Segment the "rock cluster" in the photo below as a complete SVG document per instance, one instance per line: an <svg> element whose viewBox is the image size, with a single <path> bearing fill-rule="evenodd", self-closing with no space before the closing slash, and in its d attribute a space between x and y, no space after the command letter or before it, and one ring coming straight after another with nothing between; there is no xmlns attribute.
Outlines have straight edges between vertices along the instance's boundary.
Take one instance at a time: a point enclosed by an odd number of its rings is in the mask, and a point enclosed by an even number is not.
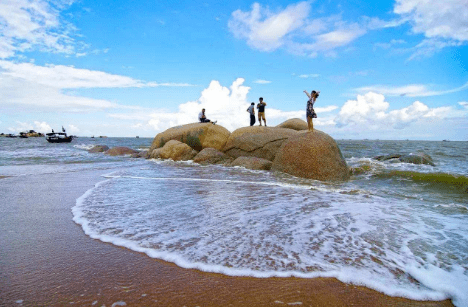
<svg viewBox="0 0 468 307"><path fill-rule="evenodd" d="M345 180L349 178L349 170L338 146L332 138L323 132L316 130L312 132L302 131L308 127L305 122L299 119L292 119L276 127L266 127L256 126L239 128L231 133L223 127L209 123L195 123L171 128L158 134L154 139L148 153L148 158L161 159L171 159L175 161L192 160L197 163L204 164L223 164L229 166L241 166L249 169L262 170L274 170L284 172L296 176L320 180Z"/></svg>
<svg viewBox="0 0 468 307"><path fill-rule="evenodd" d="M256 126L239 128L231 133L224 127L210 123L197 123L174 127L156 135L148 151L138 151L125 147L116 147L110 148L104 145L97 145L90 149L90 153L102 152L111 156L128 155L134 158L169 159L176 161L183 161L192 160L197 163L204 164L222 164L228 166L239 166L255 170L272 170L279 171L300 177L330 181L340 181L349 179L350 172L336 142L329 135L317 130L311 132L305 131L307 124L299 119L291 119L275 127Z"/></svg>

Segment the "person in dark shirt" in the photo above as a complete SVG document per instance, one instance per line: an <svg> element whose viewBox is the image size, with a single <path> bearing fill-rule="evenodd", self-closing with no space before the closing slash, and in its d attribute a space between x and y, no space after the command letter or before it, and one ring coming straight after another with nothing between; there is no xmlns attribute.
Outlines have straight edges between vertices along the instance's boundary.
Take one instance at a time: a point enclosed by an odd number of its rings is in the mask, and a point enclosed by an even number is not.
<svg viewBox="0 0 468 307"><path fill-rule="evenodd" d="M259 102L257 105L258 113L258 117L259 125L262 126L261 121L263 119L265 127L266 126L265 111L265 106L267 105L266 102L264 102L262 97L259 98Z"/></svg>

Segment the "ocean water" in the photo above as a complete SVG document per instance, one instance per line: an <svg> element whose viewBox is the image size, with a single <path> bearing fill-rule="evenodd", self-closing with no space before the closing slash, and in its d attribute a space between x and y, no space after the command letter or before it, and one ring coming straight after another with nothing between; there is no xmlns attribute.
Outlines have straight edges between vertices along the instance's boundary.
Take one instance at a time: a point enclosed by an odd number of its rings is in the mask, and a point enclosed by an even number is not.
<svg viewBox="0 0 468 307"><path fill-rule="evenodd" d="M450 298L456 306L468 306L468 157L468 142L454 142L343 140L337 141L349 166L362 169L347 182L330 183L298 178L281 173L215 166L202 166L195 163L111 157L101 154L89 154L86 150L97 144L145 149L151 145L151 139L121 138L93 139L80 137L69 144L49 144L43 138L17 139L0 138L0 176L23 176L53 172L77 172L90 169L102 169L103 179L78 199L73 210L74 219L90 237L124 247L189 268L235 276L249 276L261 278L294 276L300 278L335 277L343 282L366 286L389 295L421 300L439 300ZM378 155L397 153L409 154L420 151L430 155L437 166L409 164L393 160L381 162L371 158Z"/></svg>

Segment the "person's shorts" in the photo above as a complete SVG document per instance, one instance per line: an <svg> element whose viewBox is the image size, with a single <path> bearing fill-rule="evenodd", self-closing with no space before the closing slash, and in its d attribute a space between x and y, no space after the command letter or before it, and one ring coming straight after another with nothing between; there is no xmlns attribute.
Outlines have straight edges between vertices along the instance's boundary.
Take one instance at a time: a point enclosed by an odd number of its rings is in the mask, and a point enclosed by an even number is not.
<svg viewBox="0 0 468 307"><path fill-rule="evenodd" d="M258 112L258 119L261 120L261 119L265 120L265 113L263 112Z"/></svg>

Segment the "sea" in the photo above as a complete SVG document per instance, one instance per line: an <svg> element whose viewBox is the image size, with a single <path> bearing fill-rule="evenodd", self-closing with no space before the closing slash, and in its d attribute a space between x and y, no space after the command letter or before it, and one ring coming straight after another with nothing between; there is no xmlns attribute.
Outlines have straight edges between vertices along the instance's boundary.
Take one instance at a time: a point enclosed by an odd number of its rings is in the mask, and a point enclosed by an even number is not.
<svg viewBox="0 0 468 307"><path fill-rule="evenodd" d="M444 141L336 140L349 167L361 169L345 182L320 182L271 171L254 171L243 168L218 165L200 165L191 161L181 162L115 157L86 151L95 145L124 146L139 150L149 149L152 138L92 138L80 137L67 144L48 144L44 138L13 139L0 137L0 176L17 176L97 170L102 171L102 180L78 198L72 210L74 220L89 237L123 247L188 268L234 276L245 276L257 278L288 277L308 278L333 277L345 283L365 286L389 295L419 300L441 300L449 298L457 306L468 306L468 142ZM389 154L407 154L423 152L433 158L435 166L403 163L398 160L377 161L372 157Z"/></svg>

